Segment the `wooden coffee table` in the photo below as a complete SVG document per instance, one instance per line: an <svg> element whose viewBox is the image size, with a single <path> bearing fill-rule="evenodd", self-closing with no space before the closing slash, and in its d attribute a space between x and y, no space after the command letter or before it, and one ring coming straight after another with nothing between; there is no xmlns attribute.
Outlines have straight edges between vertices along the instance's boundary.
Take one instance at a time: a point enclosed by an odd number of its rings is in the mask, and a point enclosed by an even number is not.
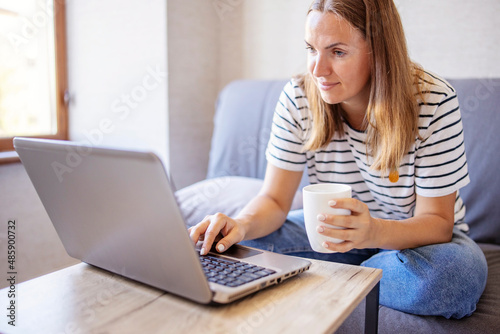
<svg viewBox="0 0 500 334"><path fill-rule="evenodd" d="M7 333L217 333L333 333L365 297L366 310L365 333L376 333L378 325L378 306L379 282L382 276L382 270L315 260L311 260L312 265L310 270L286 281L279 285L271 287L229 305L215 306L200 305L165 292L119 276L83 263L78 264L20 284L16 286L15 312L16 328L7 323L9 319L3 315L0 321L0 332ZM4 312L10 301L7 296L8 288L0 290L0 305Z"/></svg>

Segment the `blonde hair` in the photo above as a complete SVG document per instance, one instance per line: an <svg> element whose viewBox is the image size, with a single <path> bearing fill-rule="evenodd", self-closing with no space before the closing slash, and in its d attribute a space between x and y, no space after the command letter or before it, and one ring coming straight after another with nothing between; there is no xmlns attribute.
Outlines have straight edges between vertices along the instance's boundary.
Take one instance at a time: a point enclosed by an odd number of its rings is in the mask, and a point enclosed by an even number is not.
<svg viewBox="0 0 500 334"><path fill-rule="evenodd" d="M397 170L403 157L408 151L418 136L418 128L419 108L417 100L418 95L422 98L422 88L419 83L423 70L409 59L402 24L393 0L316 0L311 4L308 14L312 11L327 12L339 15L362 33L370 49L371 72L371 87L365 119L367 127L367 155L374 157L370 168L381 171L382 176L388 175L390 171ZM314 121L311 136L305 146L306 150L317 150L327 145L336 132L343 136L344 134L342 118L343 114L340 104L329 105L322 99L310 73L297 77L306 94ZM418 88L417 96L415 95L415 84Z"/></svg>

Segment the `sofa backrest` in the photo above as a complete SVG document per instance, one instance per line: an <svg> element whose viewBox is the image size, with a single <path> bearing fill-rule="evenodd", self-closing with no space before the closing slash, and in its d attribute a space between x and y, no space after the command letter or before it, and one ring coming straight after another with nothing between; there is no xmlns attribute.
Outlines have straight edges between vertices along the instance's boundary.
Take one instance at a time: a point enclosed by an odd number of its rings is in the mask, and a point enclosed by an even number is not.
<svg viewBox="0 0 500 334"><path fill-rule="evenodd" d="M484 242L500 244L500 175L495 174L500 171L500 79L457 79L448 81L455 88L459 100L464 130L466 153L471 183L459 191L466 205L466 219L470 227L470 237L479 242Z"/></svg>
<svg viewBox="0 0 500 334"><path fill-rule="evenodd" d="M230 83L220 92L216 105L216 111L214 119L214 129L212 139L207 178L235 175L264 179L266 164L265 152L269 138L274 110L281 92L287 80L275 81L241 80Z"/></svg>
<svg viewBox="0 0 500 334"><path fill-rule="evenodd" d="M460 191L467 208L466 220L470 226L470 236L476 241L500 244L500 181L500 177L494 174L500 170L500 79L458 79L449 81L457 92L461 108L465 138L465 143L471 183ZM270 133L273 114L278 98L287 80L243 80L230 83L220 93L216 106L216 110L207 178L232 175L259 178L264 178L266 165L265 152ZM304 174L301 186L307 184L307 173Z"/></svg>

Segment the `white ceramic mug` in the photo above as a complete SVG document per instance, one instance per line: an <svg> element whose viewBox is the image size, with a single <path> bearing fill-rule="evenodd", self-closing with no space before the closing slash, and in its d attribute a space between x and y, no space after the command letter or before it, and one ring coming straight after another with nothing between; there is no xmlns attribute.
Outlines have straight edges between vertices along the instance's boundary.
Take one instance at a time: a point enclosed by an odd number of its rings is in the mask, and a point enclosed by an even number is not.
<svg viewBox="0 0 500 334"><path fill-rule="evenodd" d="M352 211L344 209L335 209L329 206L328 202L333 199L344 198L351 198L351 194L352 190L350 186L336 183L326 183L322 184L317 184L309 185L303 188L303 206L306 231L312 249L317 252L326 253L332 253L336 252L323 247L323 242L327 241L335 243L339 243L344 240L328 237L320 234L317 230L317 226L323 226L331 228L335 228L334 226L323 223L317 219L319 214L338 215L350 215Z"/></svg>

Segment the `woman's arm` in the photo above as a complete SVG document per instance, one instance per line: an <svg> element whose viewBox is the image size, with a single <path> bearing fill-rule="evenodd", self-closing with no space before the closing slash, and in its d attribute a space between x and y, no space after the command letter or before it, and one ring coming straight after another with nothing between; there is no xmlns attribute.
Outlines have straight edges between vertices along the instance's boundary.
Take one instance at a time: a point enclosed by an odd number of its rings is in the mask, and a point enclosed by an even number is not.
<svg viewBox="0 0 500 334"><path fill-rule="evenodd" d="M414 217L403 220L388 220L372 218L365 204L355 199L338 199L333 207L349 209L353 212L350 216L338 216L326 215L325 223L346 228L342 229L324 228L321 234L344 240L341 244L327 243L329 249L341 252L345 252L355 248L370 248L393 249L398 250L417 247L432 244L443 243L451 241L454 222L454 207L456 196L456 191L451 194L440 197L425 197L417 195Z"/></svg>
<svg viewBox="0 0 500 334"><path fill-rule="evenodd" d="M296 172L284 170L269 164L268 164L263 186L258 195L249 202L235 218L231 218L221 213L208 216L200 223L189 229L190 235L195 244L200 238L204 239L201 251L202 255L208 253L217 237L220 233L224 236L221 240L217 242L217 250L222 253L232 245L245 239L253 239L267 235L278 229L283 224L290 209L293 199L301 180L302 172Z"/></svg>

